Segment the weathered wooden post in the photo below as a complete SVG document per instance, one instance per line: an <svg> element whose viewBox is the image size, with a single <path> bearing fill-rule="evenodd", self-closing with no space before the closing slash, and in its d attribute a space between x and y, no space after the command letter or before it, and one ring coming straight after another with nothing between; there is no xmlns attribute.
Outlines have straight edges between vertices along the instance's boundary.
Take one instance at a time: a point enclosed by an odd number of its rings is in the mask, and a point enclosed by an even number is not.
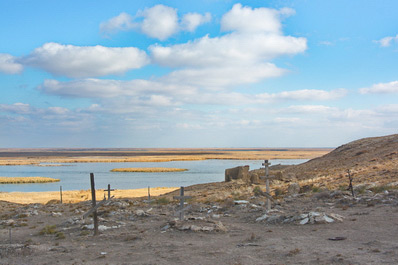
<svg viewBox="0 0 398 265"><path fill-rule="evenodd" d="M269 175L269 171L268 167L271 163L268 162L268 160L264 160L264 163L261 165L265 166L265 173L266 189L266 194L267 192L270 196L270 192L269 177L270 179ZM271 201L268 197L267 199L267 210L270 211L271 209Z"/></svg>
<svg viewBox="0 0 398 265"><path fill-rule="evenodd" d="M184 188L185 187L181 186L180 191L180 196L176 196L172 197L175 199L179 199L180 201L180 205L179 216L181 221L184 220L184 211L188 209L188 207L186 208L184 208L184 200L186 199L193 198L190 196L184 196Z"/></svg>
<svg viewBox="0 0 398 265"><path fill-rule="evenodd" d="M90 173L91 190L92 196L92 206L95 207L96 205L96 201L95 186L94 177L94 173ZM98 220L97 211L96 209L93 213L94 227L94 236L98 235Z"/></svg>
<svg viewBox="0 0 398 265"><path fill-rule="evenodd" d="M355 197L355 196L352 183L353 178L352 177L350 170L348 168L347 173L347 174L349 178L349 186L347 190L350 190L352 194L353 197Z"/></svg>
<svg viewBox="0 0 398 265"><path fill-rule="evenodd" d="M60 203L62 204L63 203L62 196L62 186L60 186Z"/></svg>

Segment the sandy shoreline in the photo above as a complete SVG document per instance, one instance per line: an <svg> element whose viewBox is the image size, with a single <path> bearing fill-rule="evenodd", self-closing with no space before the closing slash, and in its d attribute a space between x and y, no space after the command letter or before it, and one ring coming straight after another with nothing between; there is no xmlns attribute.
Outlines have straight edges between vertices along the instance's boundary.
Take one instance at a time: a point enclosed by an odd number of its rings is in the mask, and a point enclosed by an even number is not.
<svg viewBox="0 0 398 265"><path fill-rule="evenodd" d="M60 191L51 191L49 192L0 192L0 200L5 201L22 204L39 203L45 204L52 200L60 200ZM70 191L63 191L62 193L63 203L75 203L88 200L91 200L91 190L72 190ZM139 189L117 190L111 192L111 195L117 198L128 198L143 197L148 195L148 189L146 188ZM175 187L156 187L154 188L150 188L150 196L156 196L160 195L179 189ZM101 189L102 190L96 190L96 196L97 200L102 200L105 194L106 197L108 193Z"/></svg>

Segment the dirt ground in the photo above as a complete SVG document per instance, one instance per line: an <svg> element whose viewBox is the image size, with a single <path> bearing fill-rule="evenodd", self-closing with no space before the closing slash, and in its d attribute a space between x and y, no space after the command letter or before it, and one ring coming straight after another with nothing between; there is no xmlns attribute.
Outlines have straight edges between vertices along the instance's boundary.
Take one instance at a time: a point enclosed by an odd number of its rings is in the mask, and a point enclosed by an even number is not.
<svg viewBox="0 0 398 265"><path fill-rule="evenodd" d="M45 204L51 201L60 201L60 191L55 191L53 192L0 192L0 201L5 201L23 204L40 203ZM91 190L73 190L69 191L62 191L62 197L64 203L74 203L92 199L91 198ZM148 188L143 188L141 189L130 189L122 190L118 189L113 191L111 195L117 198L121 198L142 197L148 194ZM175 190L179 188L167 187L151 187L150 190L150 196L157 196ZM96 200L102 200L104 196L108 195L106 191L102 190L96 190Z"/></svg>
<svg viewBox="0 0 398 265"><path fill-rule="evenodd" d="M186 212L184 221L180 221L175 215L178 208L178 201L158 199L150 204L142 199L115 199L100 207L98 212L100 229L99 235L93 237L93 230L89 229L93 218L82 219L83 214L91 207L89 201L72 204L32 204L24 205L0 201L0 264L398 264L398 190L375 193L367 191L353 199L347 192L335 191L328 191L280 197L273 204L273 211L266 212L263 197L250 196L245 201L229 199L212 202L199 202L188 200L190 207ZM330 223L309 223L302 225L292 217L311 212L325 213L330 216L337 214L343 217L342 221L335 220ZM260 221L258 218L265 214L275 217Z"/></svg>

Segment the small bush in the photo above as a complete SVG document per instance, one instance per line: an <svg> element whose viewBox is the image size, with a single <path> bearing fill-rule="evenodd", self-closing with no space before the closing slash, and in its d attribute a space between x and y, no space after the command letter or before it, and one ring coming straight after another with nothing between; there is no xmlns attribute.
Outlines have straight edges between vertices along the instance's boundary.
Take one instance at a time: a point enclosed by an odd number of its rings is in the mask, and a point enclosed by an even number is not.
<svg viewBox="0 0 398 265"><path fill-rule="evenodd" d="M262 192L259 186L256 186L253 190L254 195L256 196L260 196Z"/></svg>
<svg viewBox="0 0 398 265"><path fill-rule="evenodd" d="M371 191L375 193L380 193L386 191L391 190L391 187L385 186L387 185L383 185L381 186L377 186L370 188Z"/></svg>
<svg viewBox="0 0 398 265"><path fill-rule="evenodd" d="M59 233L55 233L57 234L55 235L57 239L65 239L65 236L63 232L57 232Z"/></svg>
<svg viewBox="0 0 398 265"><path fill-rule="evenodd" d="M44 227L39 233L40 235L44 235L55 234L56 232L56 225L48 225Z"/></svg>
<svg viewBox="0 0 398 265"><path fill-rule="evenodd" d="M87 230L83 230L82 232L81 230L80 236L86 236L90 234L91 233Z"/></svg>
<svg viewBox="0 0 398 265"><path fill-rule="evenodd" d="M157 204L161 204L164 205L170 203L169 199L165 197L159 197L161 198L157 198L156 201Z"/></svg>
<svg viewBox="0 0 398 265"><path fill-rule="evenodd" d="M276 197L281 196L283 194L283 190L279 188L276 188L274 191Z"/></svg>
<svg viewBox="0 0 398 265"><path fill-rule="evenodd" d="M366 186L364 185L362 186L361 186L355 190L358 194L364 194L366 190Z"/></svg>
<svg viewBox="0 0 398 265"><path fill-rule="evenodd" d="M320 188L315 186L313 187L312 188L312 192L315 193L319 192L320 190Z"/></svg>

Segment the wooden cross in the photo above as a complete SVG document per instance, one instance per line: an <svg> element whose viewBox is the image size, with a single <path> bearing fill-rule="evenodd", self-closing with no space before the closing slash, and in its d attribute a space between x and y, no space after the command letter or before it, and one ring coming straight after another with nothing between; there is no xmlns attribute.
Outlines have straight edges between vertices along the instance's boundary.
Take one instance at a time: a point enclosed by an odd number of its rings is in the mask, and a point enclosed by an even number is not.
<svg viewBox="0 0 398 265"><path fill-rule="evenodd" d="M181 186L180 191L180 196L176 196L172 197L175 199L179 199L180 201L180 208L178 212L176 212L180 214L179 215L181 221L184 220L184 211L190 208L190 206L184 208L184 200L192 198L192 196L184 196L184 188L185 187Z"/></svg>
<svg viewBox="0 0 398 265"><path fill-rule="evenodd" d="M115 191L115 189L111 189L110 186L110 184L108 184L108 189L104 190L105 191L109 192L108 193L108 200L112 199L111 198L110 193L111 191ZM105 199L105 194L104 197Z"/></svg>

